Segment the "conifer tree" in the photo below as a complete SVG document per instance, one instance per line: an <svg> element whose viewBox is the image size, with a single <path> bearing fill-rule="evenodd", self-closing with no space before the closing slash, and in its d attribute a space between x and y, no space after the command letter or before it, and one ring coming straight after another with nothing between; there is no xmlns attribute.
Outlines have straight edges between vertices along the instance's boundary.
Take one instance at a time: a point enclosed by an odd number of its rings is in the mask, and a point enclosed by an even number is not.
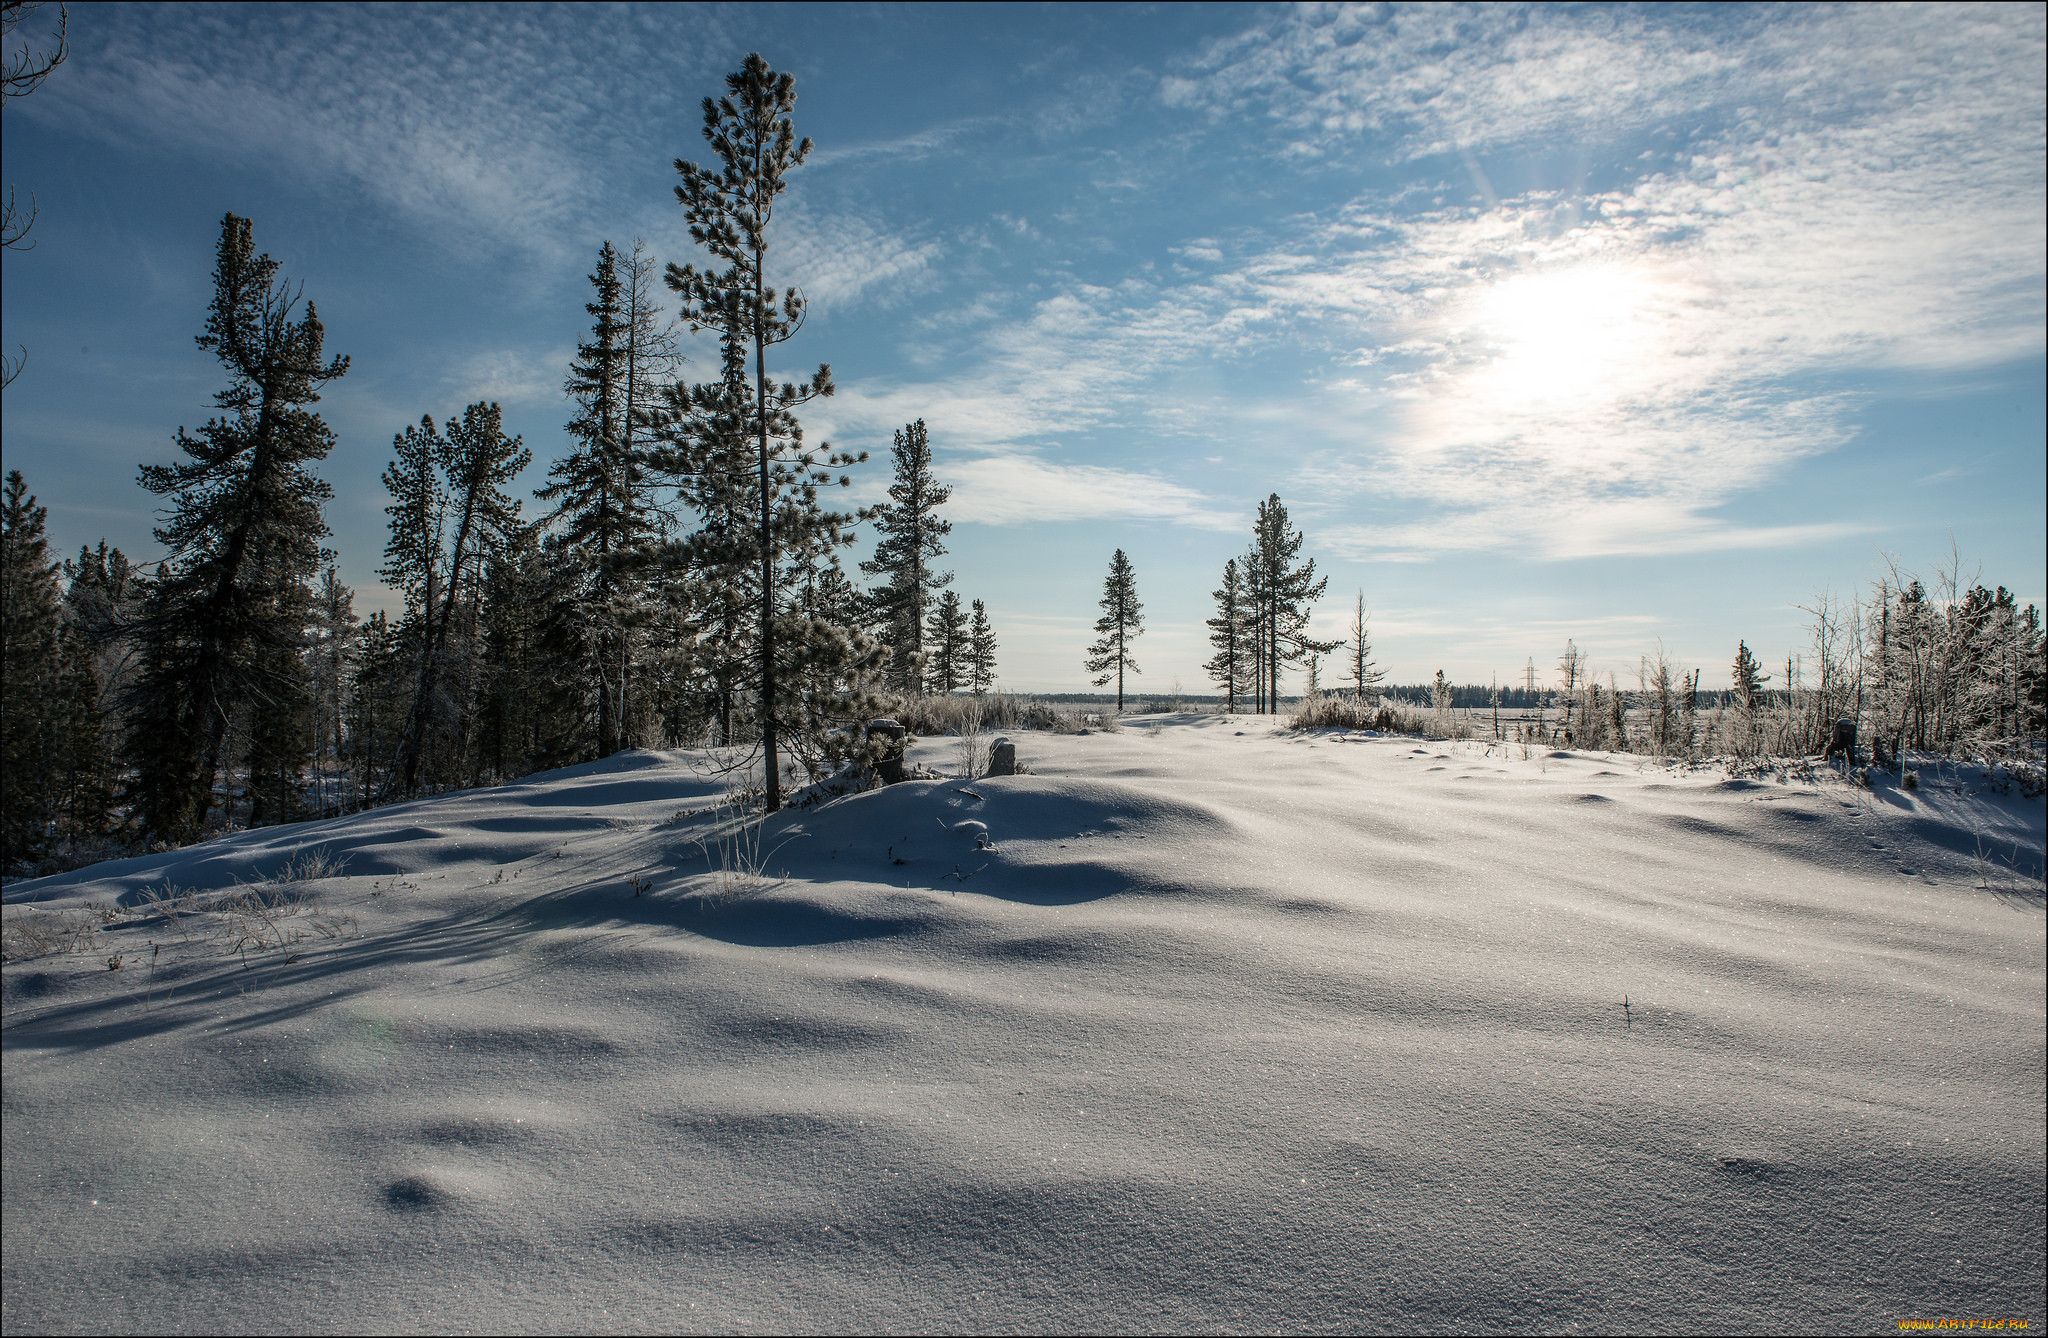
<svg viewBox="0 0 2048 1338"><path fill-rule="evenodd" d="M108 835L119 785L122 719L115 705L132 677L129 629L136 609L134 571L125 554L101 541L96 548L82 546L77 560L65 564L63 656L65 680L66 778L62 786L67 834L73 842Z"/></svg>
<svg viewBox="0 0 2048 1338"><path fill-rule="evenodd" d="M1104 611L1093 627L1098 638L1089 648L1085 664L1096 686L1106 685L1113 677L1117 684L1117 710L1121 712L1124 705L1126 671L1134 675L1141 672L1131 652L1130 643L1143 633L1142 606L1137 597L1134 569L1121 548L1114 552L1099 606Z"/></svg>
<svg viewBox="0 0 2048 1338"><path fill-rule="evenodd" d="M0 870L12 871L41 856L48 846L53 813L50 801L61 745L51 710L59 697L61 665L59 650L61 624L56 565L49 557L45 532L46 508L36 504L19 470L10 470L0 497L0 637L4 637L4 678L0 678Z"/></svg>
<svg viewBox="0 0 2048 1338"><path fill-rule="evenodd" d="M929 617L928 636L932 648L925 681L926 691L948 695L969 683L970 671L967 661L969 646L968 618L956 592L950 590L943 592Z"/></svg>
<svg viewBox="0 0 2048 1338"><path fill-rule="evenodd" d="M992 690L996 680L997 663L996 658L997 642L982 600L977 599L972 602L972 613L968 636L968 664L969 686L974 695L981 696Z"/></svg>
<svg viewBox="0 0 2048 1338"><path fill-rule="evenodd" d="M1328 578L1316 579L1314 561L1294 564L1305 537L1289 523L1288 513L1277 494L1272 494L1258 507L1248 581L1254 598L1262 645L1264 707L1274 713L1279 711L1279 677L1283 667L1299 663L1305 655L1327 653L1341 643L1310 638L1306 630L1312 604L1325 590Z"/></svg>
<svg viewBox="0 0 2048 1338"><path fill-rule="evenodd" d="M1250 602L1238 559L1226 560L1221 586L1211 594L1216 602L1216 615L1205 622L1209 632L1209 643L1216 652L1203 666L1210 678L1225 690L1227 712L1236 713L1239 693L1249 694L1253 686L1253 658L1255 654Z"/></svg>
<svg viewBox="0 0 2048 1338"><path fill-rule="evenodd" d="M889 489L890 502L876 510L874 523L881 537L873 558L860 564L864 573L884 578L873 597L884 642L890 648L891 679L900 690L916 691L923 673L920 663L930 597L950 582L953 575L934 570L933 561L947 552L941 541L952 527L936 513L949 498L951 489L938 484L931 471L932 454L926 424L920 419L895 432L891 457L896 476Z"/></svg>
<svg viewBox="0 0 2048 1338"><path fill-rule="evenodd" d="M346 373L347 358L323 359L324 330L310 301L298 317L300 293L279 279L275 260L255 253L250 221L228 214L223 222L207 325L196 343L219 358L230 383L214 397L219 413L193 436L180 429L176 440L186 460L141 468L142 486L168 501L167 521L154 534L168 552L147 589L137 630L140 670L129 699L136 807L148 829L173 842L192 839L205 821L215 777L232 760L225 755L231 721L239 703L284 697L297 690L302 606L285 587L310 581L327 530L319 508L332 490L310 470L333 446L332 434L311 405L324 385Z"/></svg>
<svg viewBox="0 0 2048 1338"><path fill-rule="evenodd" d="M759 626L748 610L758 607L757 527L751 512L755 443L748 428L754 388L747 370L748 345L736 294L729 294L729 309L717 324L722 369L719 381L693 385L677 382L665 386L656 408L650 411L649 469L677 490L679 501L697 514L694 530L664 544L652 573L663 618L675 629L665 650L669 672L685 680L664 690L678 716L696 715L680 704L695 694L704 698L703 714L720 746L735 744L742 714L741 696L755 658L750 629Z"/></svg>
<svg viewBox="0 0 2048 1338"><path fill-rule="evenodd" d="M636 274L622 280L615 249L606 241L590 279L596 296L585 308L593 320L591 340L580 345L565 389L577 401L578 414L567 426L578 447L551 468L551 482L536 495L557 504L547 520L562 522L563 554L580 567L571 601L561 609L555 638L572 652L589 692L596 754L605 757L625 746L626 692L631 633L639 622L642 580L653 555L654 518L645 495L642 464L630 435L634 417L628 398L640 394L636 379L642 373L635 342L645 334L653 318Z"/></svg>
<svg viewBox="0 0 2048 1338"><path fill-rule="evenodd" d="M1374 691L1384 679L1384 673L1374 664L1369 629L1369 612L1361 590L1358 595L1350 627L1350 653L1348 658L1355 694L1362 707L1367 704Z"/></svg>
<svg viewBox="0 0 2048 1338"><path fill-rule="evenodd" d="M1752 751L1757 745L1760 726L1759 713L1762 706L1763 685L1769 681L1769 675L1762 673L1760 664L1744 643L1739 641L1738 651L1731 668L1731 689L1735 698L1744 733L1744 751Z"/></svg>
<svg viewBox="0 0 2048 1338"><path fill-rule="evenodd" d="M292 822L304 815L304 776L311 760L312 680L307 633L313 594L302 569L264 583L269 624L276 630L256 648L262 689L251 696L247 715L249 825L256 826Z"/></svg>
<svg viewBox="0 0 2048 1338"><path fill-rule="evenodd" d="M395 497L386 578L407 593L409 620L418 624L411 638L417 663L412 698L391 776L399 794L415 793L431 730L461 731L466 727L474 684L473 643L456 650L458 611L473 606L485 554L496 550L519 524L519 505L503 489L532 459L521 438L504 436L500 408L494 401L469 405L442 437L429 418L393 441L397 459L384 478Z"/></svg>
<svg viewBox="0 0 2048 1338"><path fill-rule="evenodd" d="M344 764L347 752L345 733L348 695L357 659L360 620L353 610L354 591L340 581L336 567L329 563L314 593L309 624L311 670L312 674L314 779L317 789L316 811L322 815L347 809L345 790L336 792L332 767Z"/></svg>
<svg viewBox="0 0 2048 1338"><path fill-rule="evenodd" d="M788 575L782 559L791 552L815 551L813 537L827 537L836 547L853 517L824 512L816 504L816 487L831 481L829 470L861 459L804 447L795 409L833 390L829 367L821 365L806 383L770 384L766 367L767 350L795 335L807 309L801 292L769 285L766 266L775 201L812 147L808 138L798 142L793 129L794 79L773 71L757 53L726 79L727 97L705 100L703 133L720 161L710 170L680 159L674 164L683 181L675 189L693 240L706 249L720 268L669 265L666 280L681 299L681 318L693 328L717 329L726 345L738 344L750 363L751 385L741 401L729 377L713 413L741 415L739 424L753 443L752 503L757 641L753 656L758 724L764 764L764 807L771 812L781 808L780 748L805 728L791 718L823 719L826 708L787 702L779 677L783 656L779 597ZM807 664L828 653L860 658L855 641L833 635L799 651Z"/></svg>

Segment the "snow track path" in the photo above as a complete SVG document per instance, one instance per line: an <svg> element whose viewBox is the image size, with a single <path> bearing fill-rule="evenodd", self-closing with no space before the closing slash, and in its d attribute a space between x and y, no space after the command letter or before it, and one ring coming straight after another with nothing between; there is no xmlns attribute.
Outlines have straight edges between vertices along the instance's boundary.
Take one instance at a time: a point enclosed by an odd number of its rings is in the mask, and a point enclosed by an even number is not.
<svg viewBox="0 0 2048 1338"><path fill-rule="evenodd" d="M1252 717L1138 717L1117 734L1018 736L1025 777L911 782L770 821L770 881L735 891L704 871L715 789L682 754L635 753L511 785L233 838L8 888L8 917L115 907L84 951L5 966L3 1319L7 1332L90 1330L1880 1330L1914 1318L2044 1318L2044 817L2039 800L1735 780L1601 757L1279 730ZM271 948L228 948L218 914L143 914L148 888L232 892L317 849L348 861L338 876L287 885L337 928ZM948 768L955 742L931 740L915 760ZM2013 853L1986 877L1981 848Z"/></svg>

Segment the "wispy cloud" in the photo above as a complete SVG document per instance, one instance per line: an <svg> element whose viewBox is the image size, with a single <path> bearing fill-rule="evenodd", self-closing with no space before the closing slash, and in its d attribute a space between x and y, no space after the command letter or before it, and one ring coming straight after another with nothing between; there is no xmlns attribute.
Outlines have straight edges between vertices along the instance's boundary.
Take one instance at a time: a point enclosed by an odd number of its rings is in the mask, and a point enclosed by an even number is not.
<svg viewBox="0 0 2048 1338"><path fill-rule="evenodd" d="M1102 519L1166 520L1202 528L1233 532L1243 527L1244 517L1236 509L1222 509L1198 491L1146 473L1101 466L1056 463L1024 455L984 456L952 464L947 473L955 492L948 511L961 520L999 525Z"/></svg>
<svg viewBox="0 0 2048 1338"><path fill-rule="evenodd" d="M1309 11L1218 45L1161 89L1168 102L1241 112L1259 108L1319 151L1371 130L1408 156L1558 137L1611 145L1638 141L1670 118L1711 122L1673 159L1603 192L1530 192L1475 208L1412 209L1390 195L1371 195L1290 235L1248 239L1229 270L1201 280L1212 311L1223 301L1334 346L1349 337L1351 372L1329 376L1312 392L1322 418L1377 427L1336 439L1303 469L1322 495L1369 486L1430 505L1423 521L1350 536L1350 547L1396 556L1475 548L1516 548L1551 556L1695 550L1809 540L1827 527L1746 527L1711 515L1734 495L1767 484L1796 458L1846 443L1853 375L1986 364L2039 354L2044 313L2042 21L2038 9L1799 11L1729 28L1658 27L1628 11Z"/></svg>
<svg viewBox="0 0 2048 1338"><path fill-rule="evenodd" d="M292 173L319 188L366 196L418 225L441 231L454 247L558 255L577 232L573 224L602 191L618 141L603 120L620 94L629 94L642 115L677 125L681 109L673 77L658 77L645 51L674 47L674 33L651 11L615 11L603 23L547 6L200 6L108 8L97 11L103 21L73 26L74 58L22 111L68 130L117 142L166 147ZM692 51L667 50L662 74L701 63ZM692 24L719 26L716 14L702 14Z"/></svg>

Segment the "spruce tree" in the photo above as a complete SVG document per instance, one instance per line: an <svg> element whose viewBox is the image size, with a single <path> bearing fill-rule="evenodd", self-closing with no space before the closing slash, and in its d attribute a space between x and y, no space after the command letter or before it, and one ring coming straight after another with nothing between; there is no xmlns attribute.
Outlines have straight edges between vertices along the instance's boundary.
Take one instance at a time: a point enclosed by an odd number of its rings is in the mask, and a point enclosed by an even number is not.
<svg viewBox="0 0 2048 1338"><path fill-rule="evenodd" d="M1106 685L1113 677L1117 684L1117 711L1123 711L1126 673L1137 674L1141 671L1131 652L1130 643L1143 633L1142 606L1137 597L1134 571L1125 553L1119 548L1113 556L1100 605L1102 615L1093 626L1098 638L1089 648L1085 664L1096 686Z"/></svg>
<svg viewBox="0 0 2048 1338"><path fill-rule="evenodd" d="M141 468L142 486L168 501L165 523L153 532L168 553L146 591L137 630L140 670L129 699L135 806L149 830L173 842L193 839L206 819L215 777L232 762L225 752L230 725L240 703L285 697L296 690L302 607L286 587L307 583L321 558L320 540L328 533L320 509L332 489L310 471L334 444L332 434L311 405L325 384L345 374L349 360L323 358L324 330L310 301L297 316L300 294L279 278L277 262L255 253L251 222L229 213L223 221L208 319L197 345L217 355L230 383L214 397L219 413L194 435L180 428L176 440L186 460Z"/></svg>
<svg viewBox="0 0 2048 1338"><path fill-rule="evenodd" d="M52 798L62 743L56 724L62 697L61 621L56 563L50 560L45 532L46 509L36 504L19 470L10 470L0 497L0 639L4 657L4 678L0 678L0 871L14 871L41 857L48 848L54 816Z"/></svg>
<svg viewBox="0 0 2048 1338"><path fill-rule="evenodd" d="M636 341L653 318L636 274L622 280L615 249L606 241L590 279L596 296L585 308L593 320L591 340L580 345L566 387L579 409L567 427L578 446L550 469L551 482L536 495L557 505L546 519L562 524L563 550L580 568L570 605L562 607L557 639L574 649L574 657L587 690L596 755L605 757L625 746L626 694L632 634L640 621L644 573L652 558L656 519L647 502L642 463L629 432L635 420L629 398L639 395Z"/></svg>
<svg viewBox="0 0 2048 1338"><path fill-rule="evenodd" d="M978 697L993 689L997 674L997 642L982 600L977 599L972 602L972 613L968 636L968 673L970 690Z"/></svg>
<svg viewBox="0 0 2048 1338"><path fill-rule="evenodd" d="M932 649L925 679L926 691L948 695L969 683L970 671L967 661L969 648L968 618L956 592L950 590L943 592L929 617L927 631Z"/></svg>
<svg viewBox="0 0 2048 1338"><path fill-rule="evenodd" d="M832 391L830 369L822 364L807 382L771 384L766 367L767 350L794 337L807 306L795 287L779 291L767 281L766 264L775 202L812 145L796 139L790 117L795 98L793 77L775 73L757 53L726 79L727 97L705 100L703 133L720 161L710 170L679 158L674 165L683 181L675 189L693 239L710 253L718 268L669 265L666 280L681 299L680 317L691 327L717 329L727 348L736 343L747 357L751 381L741 402L729 378L711 413L733 415L752 442L753 565L758 572L755 606L754 684L764 770L764 807L771 812L781 808L781 749L796 737L830 714L826 704L787 701L780 675L784 657L783 631L811 627L810 620L783 623L780 596L787 583L786 554L817 552L817 539L838 545L854 517L825 512L816 505L816 488L831 481L829 470L860 459L805 447L795 409ZM821 635L818 644L799 648L799 658L811 666L823 655L844 654L852 664L864 657L852 639Z"/></svg>
<svg viewBox="0 0 2048 1338"><path fill-rule="evenodd" d="M1226 560L1220 587L1211 594L1216 602L1216 615L1205 621L1214 654L1203 666L1209 677L1224 690L1227 712L1236 713L1238 695L1251 691L1254 648L1250 604L1238 559Z"/></svg>
<svg viewBox="0 0 2048 1338"><path fill-rule="evenodd" d="M1305 537L1292 527L1286 510L1276 492L1258 506L1248 580L1257 608L1266 710L1279 712L1279 677L1283 668L1300 662L1306 655L1327 653L1341 643L1312 638L1306 631L1312 604L1326 589L1328 578L1315 579L1315 561L1294 564Z"/></svg>
<svg viewBox="0 0 2048 1338"><path fill-rule="evenodd" d="M1367 705L1374 691L1384 679L1384 673L1374 664L1369 629L1369 612L1361 590L1358 595L1350 628L1351 635L1348 661L1356 696L1362 708Z"/></svg>
<svg viewBox="0 0 2048 1338"><path fill-rule="evenodd" d="M873 597L885 644L889 647L891 680L900 690L915 691L924 673L920 666L930 597L950 582L953 575L934 570L933 561L947 552L941 541L952 527L936 513L949 498L951 489L938 484L931 471L932 456L926 424L920 419L895 432L891 457L896 476L889 489L890 502L876 510L874 524L881 537L873 558L860 564L864 573L884 578Z"/></svg>

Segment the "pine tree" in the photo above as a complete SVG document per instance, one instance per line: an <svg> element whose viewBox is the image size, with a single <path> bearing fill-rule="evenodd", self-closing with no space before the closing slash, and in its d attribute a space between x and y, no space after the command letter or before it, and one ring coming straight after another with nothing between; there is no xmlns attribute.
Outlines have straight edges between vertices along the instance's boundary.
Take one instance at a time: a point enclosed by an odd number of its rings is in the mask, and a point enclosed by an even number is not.
<svg viewBox="0 0 2048 1338"><path fill-rule="evenodd" d="M96 548L82 547L76 561L65 563L63 656L66 685L66 774L63 797L67 835L73 842L96 839L109 834L120 777L121 720L115 705L131 678L129 628L135 612L133 569L125 555L102 541Z"/></svg>
<svg viewBox="0 0 2048 1338"><path fill-rule="evenodd" d="M187 460L140 470L143 487L169 501L169 517L154 535L168 552L145 595L138 630L140 673L128 700L134 723L129 754L136 771L134 802L148 829L173 842L192 839L205 821L215 776L231 762L225 750L237 705L286 695L294 689L288 674L304 630L287 587L307 583L321 558L320 540L328 533L319 508L332 490L310 471L334 444L329 428L305 406L318 401L321 387L346 373L348 359L323 360L324 329L311 302L295 320L300 294L278 278L276 261L255 253L250 222L230 214L224 219L215 272L215 293L199 346L217 355L230 382L214 399L221 412L193 436L180 429L176 439Z"/></svg>
<svg viewBox="0 0 2048 1338"><path fill-rule="evenodd" d="M929 615L927 631L932 649L925 679L925 690L939 694L950 694L968 683L970 671L967 661L969 646L968 618L956 592L949 590L943 593Z"/></svg>
<svg viewBox="0 0 2048 1338"><path fill-rule="evenodd" d="M920 666L929 597L951 582L952 574L935 571L931 563L947 551L941 542L952 526L936 514L952 490L937 483L931 471L932 455L926 425L921 418L896 432L891 450L895 476L889 490L890 502L876 510L874 524L881 537L873 558L860 564L864 573L885 578L873 597L885 644L890 648L891 677L900 690L915 691L924 673Z"/></svg>
<svg viewBox="0 0 2048 1338"><path fill-rule="evenodd" d="M758 723L764 766L764 808L771 813L782 806L780 749L831 716L829 704L788 701L778 676L785 657L780 634L800 626L810 635L810 619L786 624L780 617L780 595L790 575L783 558L794 552L813 558L821 543L851 541L844 527L856 517L824 512L816 504L816 488L831 481L829 470L864 458L804 447L795 409L832 391L830 368L821 365L807 383L771 385L765 367L767 349L794 336L807 309L800 291L770 286L765 267L775 201L786 187L786 176L807 157L812 142L796 139L790 117L795 98L793 77L773 72L758 54L749 54L741 69L727 77L727 97L705 100L703 133L720 160L715 170L679 159L674 163L682 181L675 189L692 236L723 269L669 265L666 280L681 299L681 317L690 327L719 330L729 369L735 344L750 360L751 382L742 401L729 374L716 400L698 411L730 419L752 440L753 565L759 574L754 596L757 637L753 658ZM816 643L799 648L799 658L813 667L821 656L843 653L850 670L865 657L856 640L825 628ZM740 462L729 454L714 463L727 470Z"/></svg>
<svg viewBox="0 0 2048 1338"><path fill-rule="evenodd" d="M1328 577L1316 580L1313 559L1297 566L1293 563L1305 537L1291 526L1287 512L1276 492L1260 504L1255 524L1255 539L1247 575L1257 609L1262 654L1264 706L1275 714L1279 709L1279 677L1283 668L1299 663L1305 655L1327 653L1341 643L1311 638L1306 631L1312 604L1325 591Z"/></svg>
<svg viewBox="0 0 2048 1338"><path fill-rule="evenodd" d="M1098 639L1089 647L1085 665L1096 686L1104 686L1114 677L1117 684L1117 711L1123 711L1126 673L1137 674L1141 671L1130 650L1130 643L1143 633L1142 606L1137 598L1134 569L1120 547L1113 556L1100 605L1103 612L1094 627Z"/></svg>
<svg viewBox="0 0 2048 1338"><path fill-rule="evenodd" d="M1753 711L1758 705L1763 686L1770 677L1761 673L1759 663L1748 649L1745 642L1740 642L1731 670L1731 687L1740 708L1746 712Z"/></svg>
<svg viewBox="0 0 2048 1338"><path fill-rule="evenodd" d="M968 664L969 686L974 695L981 696L992 690L996 680L997 663L996 658L997 642L982 600L977 599L972 602L972 613L968 636Z"/></svg>
<svg viewBox="0 0 2048 1338"><path fill-rule="evenodd" d="M1586 657L1569 637L1566 649L1559 661L1559 673L1562 686L1560 699L1563 707L1564 719L1563 729L1566 742L1571 743L1578 737L1573 725L1573 712L1580 684L1587 677ZM1584 727L1583 715L1580 723Z"/></svg>
<svg viewBox="0 0 2048 1338"><path fill-rule="evenodd" d="M294 572L264 584L270 607L264 612L275 632L260 643L258 665L262 689L251 696L247 717L249 824L255 826L293 822L304 814L304 777L312 757L313 678L308 654L312 591L302 573Z"/></svg>
<svg viewBox="0 0 2048 1338"><path fill-rule="evenodd" d="M48 848L55 813L51 800L62 742L54 725L61 691L60 612L56 563L50 560L45 533L46 510L28 493L21 471L11 470L0 495L0 632L4 632L4 679L0 679L0 870L13 871L41 857Z"/></svg>
<svg viewBox="0 0 2048 1338"><path fill-rule="evenodd" d="M398 458L384 476L394 499L385 578L406 593L416 671L412 699L391 772L398 794L415 793L431 733L453 734L459 756L470 713L474 674L472 639L458 636L458 613L474 613L475 590L487 554L496 551L519 524L520 505L503 488L532 461L520 438L504 436L499 405L479 401L450 423L445 437L435 432L431 417L393 441Z"/></svg>
<svg viewBox="0 0 2048 1338"><path fill-rule="evenodd" d="M596 296L585 308L593 320L591 341L581 344L566 387L579 409L567 427L578 447L550 468L551 481L536 496L557 503L547 520L562 523L563 550L580 568L575 590L556 630L563 645L574 647L581 680L586 683L596 755L606 757L625 745L624 731L629 712L625 700L631 633L639 619L644 572L652 560L655 519L645 497L642 464L627 434L634 417L627 402L629 391L637 396L639 370L632 344L653 316L628 309L647 300L620 278L616 250L606 241L590 279Z"/></svg>
<svg viewBox="0 0 2048 1338"><path fill-rule="evenodd" d="M333 768L342 764L347 755L345 728L348 695L356 663L360 621L353 609L354 591L340 581L335 565L328 565L314 593L309 624L313 709L311 733L314 758L314 780L319 794L314 808L321 815L346 811L345 792L335 791Z"/></svg>
<svg viewBox="0 0 2048 1338"><path fill-rule="evenodd" d="M1369 611L1361 590L1358 595L1350 627L1350 653L1348 657L1356 697L1362 707L1366 705L1376 689L1384 680L1384 673L1374 664L1369 629Z"/></svg>
<svg viewBox="0 0 2048 1338"><path fill-rule="evenodd" d="M1216 616L1205 621L1214 655L1203 666L1210 679L1224 689L1227 712L1236 713L1238 694L1253 691L1253 661L1256 654L1251 606L1238 560L1234 558L1226 561L1221 586L1211 594L1216 602Z"/></svg>

